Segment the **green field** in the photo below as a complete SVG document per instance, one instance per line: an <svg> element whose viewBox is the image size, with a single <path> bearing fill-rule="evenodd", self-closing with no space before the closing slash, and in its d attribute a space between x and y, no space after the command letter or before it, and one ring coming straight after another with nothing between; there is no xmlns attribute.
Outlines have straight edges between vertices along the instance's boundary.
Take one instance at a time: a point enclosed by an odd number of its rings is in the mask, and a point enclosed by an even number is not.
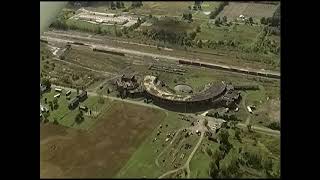
<svg viewBox="0 0 320 180"><path fill-rule="evenodd" d="M160 136L156 136L159 129L157 128L154 130L131 157L124 167L120 170L116 176L116 178L142 178L140 177L154 178L159 176L164 172L156 166L155 161L155 157L160 153L163 148L162 145L165 138L165 134L169 132L173 132L180 128L189 126L189 124L185 121L178 119L178 114L173 112L168 111L168 115L161 123L163 127L162 132ZM159 139L153 143L152 141L156 137ZM169 127L164 127L167 123ZM156 152L157 149L160 152Z"/></svg>
<svg viewBox="0 0 320 180"><path fill-rule="evenodd" d="M50 114L48 118L49 122L53 122L55 119L59 122L58 123L64 126L75 128L79 129L88 130L96 123L98 119L98 115L93 115L94 113L92 115L86 114L84 116L84 121L79 124L75 123L75 118L78 113L79 113L79 109L75 108L74 110L70 110L68 107L69 101L66 99L65 92L60 94L62 95L58 99L58 104L59 104L58 108L51 111L51 110L48 104L45 104L45 100L43 99L47 98L47 102L51 101L55 98L53 96L58 93L52 89L51 92L48 92L43 94L40 102L44 105L50 110ZM92 112L96 112L99 113L105 110L109 106L111 102L106 99L105 98L105 103L103 104L98 103L98 101L99 97L97 97L89 96L84 102L80 102L78 107L81 106L87 106ZM72 92L71 96L70 94L71 99L76 96L76 92Z"/></svg>

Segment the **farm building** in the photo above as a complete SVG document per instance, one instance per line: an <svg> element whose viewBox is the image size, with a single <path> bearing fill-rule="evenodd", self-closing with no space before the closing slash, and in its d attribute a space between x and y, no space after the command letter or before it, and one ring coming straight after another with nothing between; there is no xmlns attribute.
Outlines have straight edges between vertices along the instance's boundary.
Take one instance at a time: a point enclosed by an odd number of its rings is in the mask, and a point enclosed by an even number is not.
<svg viewBox="0 0 320 180"><path fill-rule="evenodd" d="M74 109L78 106L79 102L79 98L77 97L73 98L71 101L70 99L69 106L68 104L69 109Z"/></svg>
<svg viewBox="0 0 320 180"><path fill-rule="evenodd" d="M44 85L40 83L40 93L42 93L46 91L47 89L48 88Z"/></svg>
<svg viewBox="0 0 320 180"><path fill-rule="evenodd" d="M79 100L79 101L83 102L86 98L87 100L87 92L86 91L82 91L77 97Z"/></svg>
<svg viewBox="0 0 320 180"><path fill-rule="evenodd" d="M115 83L117 91L119 92L121 97L124 98L128 96L131 97L139 97L142 95L143 91L137 78L135 74L131 74L129 73L121 76L121 78L116 80Z"/></svg>

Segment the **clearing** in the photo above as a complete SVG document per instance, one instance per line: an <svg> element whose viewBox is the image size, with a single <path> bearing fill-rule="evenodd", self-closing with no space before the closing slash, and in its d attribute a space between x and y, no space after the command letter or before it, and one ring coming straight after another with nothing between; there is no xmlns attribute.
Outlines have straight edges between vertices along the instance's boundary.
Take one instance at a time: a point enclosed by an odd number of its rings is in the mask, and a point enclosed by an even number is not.
<svg viewBox="0 0 320 180"><path fill-rule="evenodd" d="M40 176L43 178L57 178L61 177L68 178L86 178L113 177L124 164L144 139L165 116L165 113L158 110L124 103L115 101L112 105L112 109L104 113L94 127L89 132L67 128L59 125L53 125L52 123L40 124Z"/></svg>

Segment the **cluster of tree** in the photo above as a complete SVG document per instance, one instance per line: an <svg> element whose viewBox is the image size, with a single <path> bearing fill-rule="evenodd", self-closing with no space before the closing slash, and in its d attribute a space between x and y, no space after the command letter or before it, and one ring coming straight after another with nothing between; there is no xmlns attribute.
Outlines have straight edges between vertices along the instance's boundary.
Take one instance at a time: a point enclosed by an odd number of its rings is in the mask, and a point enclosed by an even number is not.
<svg viewBox="0 0 320 180"><path fill-rule="evenodd" d="M211 111L207 113L207 116L218 118L220 118L230 121L239 121L239 120L236 116L236 115L232 113L228 113L215 111Z"/></svg>
<svg viewBox="0 0 320 180"><path fill-rule="evenodd" d="M217 6L219 7L217 7L212 11L211 12L209 16L210 20L211 19L217 18L216 17L223 9L227 4L228 6L228 2L224 1L225 2L219 2L221 3Z"/></svg>
<svg viewBox="0 0 320 180"><path fill-rule="evenodd" d="M242 175L241 167L245 167L254 169L260 171L264 172L268 177L272 178L279 177L279 170L275 171L273 169L279 169L279 167L274 167L278 164L266 153L262 149L256 148L252 148L251 146L245 145L242 147L236 147L230 146L229 150L221 148L224 144L230 143L227 140L229 136L226 132L222 131L223 133L218 137L221 138L220 144L220 148L213 153L210 149L206 149L207 154L211 157L211 161L209 165L209 175L213 178L232 178L241 177ZM237 139L240 138L240 131L235 131L235 135Z"/></svg>
<svg viewBox="0 0 320 180"><path fill-rule="evenodd" d="M132 1L131 7L134 8L138 8L142 6L143 6L143 5L142 1Z"/></svg>
<svg viewBox="0 0 320 180"><path fill-rule="evenodd" d="M47 78L42 78L41 80L41 84L42 84L48 88L49 90L51 87L51 83L49 79Z"/></svg>
<svg viewBox="0 0 320 180"><path fill-rule="evenodd" d="M281 129L280 124L280 122L276 121L271 123L267 126L271 129L276 130L280 130Z"/></svg>
<svg viewBox="0 0 320 180"><path fill-rule="evenodd" d="M187 20L189 23L193 21L192 17L192 13L188 12L187 13L183 13L182 18L183 20Z"/></svg>
<svg viewBox="0 0 320 180"><path fill-rule="evenodd" d="M268 25L274 27L280 27L280 17L266 17L268 18L263 17L260 19L260 23L266 25Z"/></svg>
<svg viewBox="0 0 320 180"><path fill-rule="evenodd" d="M192 40L185 31L168 31L164 29L156 29L154 28L148 31L147 30L143 32L143 34L154 40L162 41L165 43L177 44L181 46L192 46Z"/></svg>
<svg viewBox="0 0 320 180"><path fill-rule="evenodd" d="M232 40L219 40L215 41L211 40L208 40L206 44L208 46L206 47L212 48L219 47L217 46L227 47L225 46L232 47L237 47L240 43L240 42L234 39Z"/></svg>
<svg viewBox="0 0 320 180"><path fill-rule="evenodd" d="M76 123L79 124L82 122L83 122L84 119L83 112L80 110L78 114L76 115L75 120Z"/></svg>
<svg viewBox="0 0 320 180"><path fill-rule="evenodd" d="M227 23L227 18L228 17L224 16L221 18L219 17L215 19L214 25L215 24L217 26L219 26L223 24Z"/></svg>
<svg viewBox="0 0 320 180"><path fill-rule="evenodd" d="M113 10L117 9L115 8L120 9L126 7L124 6L124 2L122 1L114 1L116 2L112 1L110 3L110 8Z"/></svg>
<svg viewBox="0 0 320 180"><path fill-rule="evenodd" d="M202 10L201 3L204 1L195 1L193 6L193 10L197 11L198 10Z"/></svg>

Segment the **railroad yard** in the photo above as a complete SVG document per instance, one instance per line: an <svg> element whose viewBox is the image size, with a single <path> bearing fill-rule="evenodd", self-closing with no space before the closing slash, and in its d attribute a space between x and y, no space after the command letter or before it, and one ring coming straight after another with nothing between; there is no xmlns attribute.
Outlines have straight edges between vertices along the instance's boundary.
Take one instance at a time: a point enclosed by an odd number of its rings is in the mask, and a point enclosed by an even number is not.
<svg viewBox="0 0 320 180"><path fill-rule="evenodd" d="M77 4L71 2L62 9L57 18L40 37L40 177L45 178L276 178L280 177L280 53L280 35L273 32L273 22L281 2L262 3L246 2L203 2L198 4L193 1L185 2L129 2L114 1ZM272 22L265 25L263 18Z"/></svg>

